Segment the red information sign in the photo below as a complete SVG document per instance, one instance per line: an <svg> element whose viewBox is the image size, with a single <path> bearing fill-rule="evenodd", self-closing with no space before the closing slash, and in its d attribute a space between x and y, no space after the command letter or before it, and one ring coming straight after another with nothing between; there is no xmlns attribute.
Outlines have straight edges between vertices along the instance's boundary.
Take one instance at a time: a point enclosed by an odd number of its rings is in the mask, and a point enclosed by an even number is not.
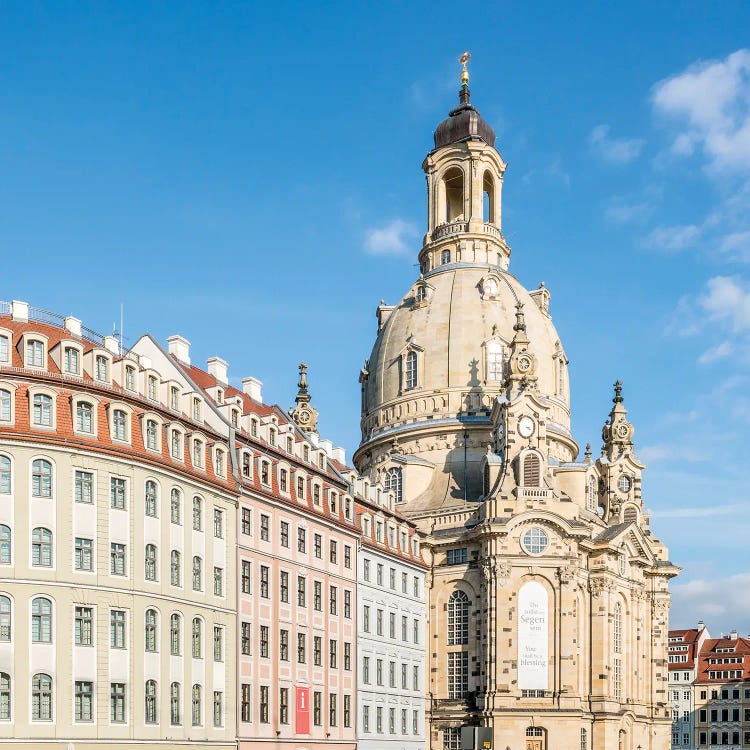
<svg viewBox="0 0 750 750"><path fill-rule="evenodd" d="M307 687L296 687L296 734L310 734L310 689Z"/></svg>

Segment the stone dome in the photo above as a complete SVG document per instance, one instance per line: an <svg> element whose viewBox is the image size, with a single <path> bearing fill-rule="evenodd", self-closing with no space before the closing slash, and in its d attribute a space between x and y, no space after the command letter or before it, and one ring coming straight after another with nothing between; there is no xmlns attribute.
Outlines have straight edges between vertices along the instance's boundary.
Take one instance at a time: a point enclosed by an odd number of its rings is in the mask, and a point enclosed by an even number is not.
<svg viewBox="0 0 750 750"><path fill-rule="evenodd" d="M494 147L496 138L494 130L482 117L477 109L470 101L470 93L468 87L463 86L459 95L459 106L451 110L448 117L439 124L434 132L435 149L467 139L481 139L490 146Z"/></svg>
<svg viewBox="0 0 750 750"><path fill-rule="evenodd" d="M488 360L489 350L502 351L504 374L507 370L507 359L516 321L516 304L522 303L530 351L536 358L537 392L551 402L555 428L570 436L570 414L566 362L561 343L547 310L549 293L545 286L530 293L509 273L496 267L455 263L437 268L415 283L396 307L379 307L381 326L366 368L367 379L363 397L363 442L399 425L416 427L418 422L475 414L488 414L496 397L505 392L503 377L493 376ZM404 388L404 354L411 350L418 354L419 373L416 387Z"/></svg>

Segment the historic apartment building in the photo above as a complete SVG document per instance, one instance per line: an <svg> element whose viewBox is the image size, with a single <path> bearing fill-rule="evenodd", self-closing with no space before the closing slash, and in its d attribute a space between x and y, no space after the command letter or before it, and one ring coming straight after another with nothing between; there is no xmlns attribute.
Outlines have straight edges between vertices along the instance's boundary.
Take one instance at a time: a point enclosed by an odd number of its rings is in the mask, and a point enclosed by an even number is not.
<svg viewBox="0 0 750 750"><path fill-rule="evenodd" d="M641 493L642 464L638 459L619 381L603 430L601 452L581 451L570 430L570 392L565 348L550 318L550 292L544 284L529 292L508 270L511 250L502 233L502 191L506 164L495 146L495 133L470 101L465 54L459 103L434 132L434 146L422 164L427 180L427 228L418 257L421 273L397 305L378 305L376 342L359 376L362 390L362 441L353 458L356 468L371 479L386 482L398 470L399 509L419 526L427 553L427 746L436 750L458 750L461 725L491 726L496 748L611 750L656 750L670 746L671 711L668 700L667 619L670 600L668 581L679 572L651 528Z"/></svg>
<svg viewBox="0 0 750 750"><path fill-rule="evenodd" d="M697 658L697 674L695 682L695 717L694 728L695 746L700 750L707 748L729 747L737 750L750 747L750 636L744 638L733 632L718 639L706 639Z"/></svg>
<svg viewBox="0 0 750 750"><path fill-rule="evenodd" d="M214 748L234 748L236 608L235 553L237 486L231 470L229 445L200 395L163 356L120 355L116 340L93 334L72 317L61 318L18 302L0 304L0 742L25 739L24 747L105 746L109 748L178 747L189 738Z"/></svg>
<svg viewBox="0 0 750 750"><path fill-rule="evenodd" d="M694 730L695 714L695 681L698 656L706 640L711 637L704 623L700 621L697 628L684 630L670 630L668 636L669 681L668 686L672 718L672 748L695 748Z"/></svg>

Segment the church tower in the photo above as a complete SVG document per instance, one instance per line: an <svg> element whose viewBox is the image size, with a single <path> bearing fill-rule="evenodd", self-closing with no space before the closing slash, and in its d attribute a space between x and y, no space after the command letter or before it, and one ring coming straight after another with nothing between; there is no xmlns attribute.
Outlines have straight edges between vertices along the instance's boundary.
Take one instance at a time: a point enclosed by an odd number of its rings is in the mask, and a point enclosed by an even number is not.
<svg viewBox="0 0 750 750"><path fill-rule="evenodd" d="M601 456L595 461L588 446L582 458L571 430L567 357L550 315L550 292L543 283L530 292L509 272L511 250L503 235L501 198L506 164L495 147L495 133L470 100L467 53L463 53L459 103L434 132L434 148L422 162L427 182L427 229L419 256L421 274L398 304L377 306L378 331L374 347L359 376L362 390L362 441L353 459L359 471L384 482L425 535L428 564L428 746L434 750L458 750L462 725L489 726L498 749L667 750L671 719L667 701L668 580L679 572L651 530L641 497L642 464L637 460L619 381L604 429Z"/></svg>

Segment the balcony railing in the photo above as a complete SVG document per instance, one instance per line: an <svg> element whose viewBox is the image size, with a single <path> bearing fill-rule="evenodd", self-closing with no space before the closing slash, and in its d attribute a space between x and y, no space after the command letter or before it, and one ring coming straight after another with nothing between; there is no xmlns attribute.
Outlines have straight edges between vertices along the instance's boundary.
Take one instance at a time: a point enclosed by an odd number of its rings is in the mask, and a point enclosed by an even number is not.
<svg viewBox="0 0 750 750"><path fill-rule="evenodd" d="M437 226L432 233L432 240L434 241L450 235L466 232L468 229L468 223L464 221L453 221Z"/></svg>
<svg viewBox="0 0 750 750"><path fill-rule="evenodd" d="M517 487L517 496L519 500L546 501L552 499L553 495L551 490L547 488L529 487Z"/></svg>
<svg viewBox="0 0 750 750"><path fill-rule="evenodd" d="M483 226L483 231L485 234L489 234L502 240L502 233L498 227L494 225L486 222Z"/></svg>

